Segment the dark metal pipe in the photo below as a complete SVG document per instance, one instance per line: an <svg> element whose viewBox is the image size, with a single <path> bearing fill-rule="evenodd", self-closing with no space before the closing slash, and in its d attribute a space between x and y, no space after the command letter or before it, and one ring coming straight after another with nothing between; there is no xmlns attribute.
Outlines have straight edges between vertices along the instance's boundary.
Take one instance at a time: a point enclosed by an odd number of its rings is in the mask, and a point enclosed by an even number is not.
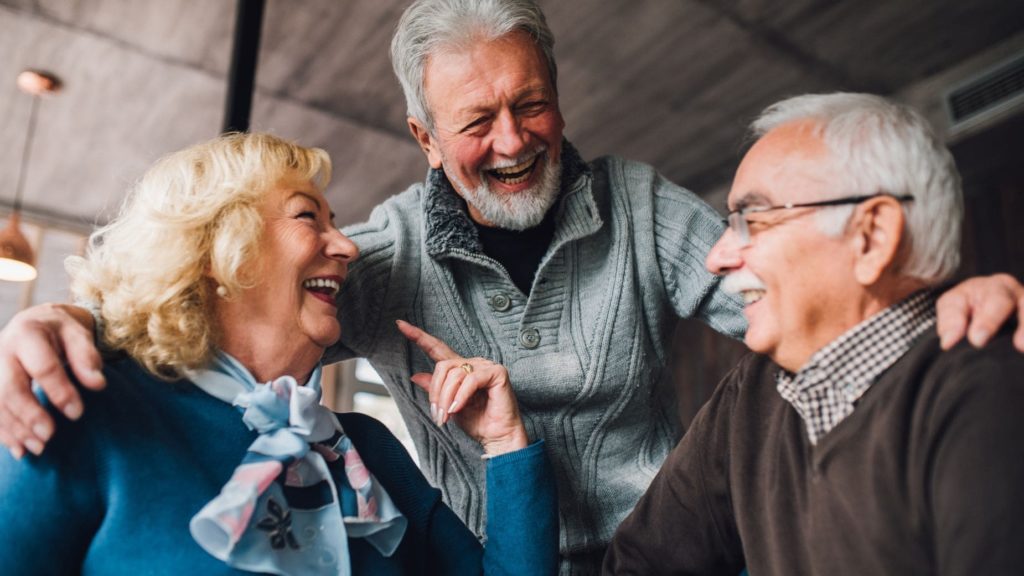
<svg viewBox="0 0 1024 576"><path fill-rule="evenodd" d="M237 8L235 30L231 62L228 77L228 84L222 133L238 131L243 132L249 129L256 70L265 0L237 0Z"/></svg>

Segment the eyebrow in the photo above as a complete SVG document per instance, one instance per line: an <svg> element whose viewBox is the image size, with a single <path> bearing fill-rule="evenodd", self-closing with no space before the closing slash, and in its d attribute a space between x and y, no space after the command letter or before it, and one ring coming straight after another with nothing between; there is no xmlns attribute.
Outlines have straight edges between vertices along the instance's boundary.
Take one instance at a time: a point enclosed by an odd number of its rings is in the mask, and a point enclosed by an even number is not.
<svg viewBox="0 0 1024 576"><path fill-rule="evenodd" d="M536 98L550 98L551 90L544 86L536 85L538 86L529 86L514 95L510 102L513 107L521 103L525 100ZM473 117L485 114L489 114L493 112L493 103L487 103L482 105L467 107L456 112L456 117Z"/></svg>
<svg viewBox="0 0 1024 576"><path fill-rule="evenodd" d="M295 191L289 199L290 200L298 196L306 198L310 200L316 204L318 211L324 210L319 199L305 192L301 191ZM329 215L332 223L335 217L335 213L329 209Z"/></svg>
<svg viewBox="0 0 1024 576"><path fill-rule="evenodd" d="M740 211L751 206L762 205L770 205L771 203L766 195L757 191L751 191L743 195L736 203L732 211Z"/></svg>

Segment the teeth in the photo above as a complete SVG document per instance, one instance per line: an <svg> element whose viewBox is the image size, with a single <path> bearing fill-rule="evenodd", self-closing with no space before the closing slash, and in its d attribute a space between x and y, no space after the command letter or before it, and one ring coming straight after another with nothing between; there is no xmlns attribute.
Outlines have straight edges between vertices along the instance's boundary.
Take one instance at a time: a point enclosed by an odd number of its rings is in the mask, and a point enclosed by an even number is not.
<svg viewBox="0 0 1024 576"><path fill-rule="evenodd" d="M744 304L748 305L754 303L758 301L764 296L765 292L764 290L745 290L741 292L742 299L743 297Z"/></svg>
<svg viewBox="0 0 1024 576"><path fill-rule="evenodd" d="M529 160L513 166L496 168L489 171L495 178L506 184L517 184L527 180L531 169L537 160L538 156L535 156Z"/></svg>
<svg viewBox="0 0 1024 576"><path fill-rule="evenodd" d="M533 163L534 159L530 160L514 166L494 169L494 173L495 172L500 175L505 175L514 174L522 171L526 169Z"/></svg>
<svg viewBox="0 0 1024 576"><path fill-rule="evenodd" d="M322 278L313 278L303 282L304 288L310 288L325 289L329 290L332 297L336 295L340 290L340 284L337 280Z"/></svg>

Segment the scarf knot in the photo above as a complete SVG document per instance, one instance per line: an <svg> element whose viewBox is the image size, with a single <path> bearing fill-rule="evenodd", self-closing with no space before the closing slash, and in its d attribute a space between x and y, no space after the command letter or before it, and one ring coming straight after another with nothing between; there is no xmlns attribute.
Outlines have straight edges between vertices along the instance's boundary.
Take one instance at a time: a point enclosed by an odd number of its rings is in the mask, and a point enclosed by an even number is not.
<svg viewBox="0 0 1024 576"><path fill-rule="evenodd" d="M248 428L261 435L249 451L269 456L301 458L307 452L310 443L328 440L340 429L334 416L328 409L321 405L319 389L299 385L292 376L284 376L265 384L257 384L251 389L237 395L231 403L244 411L242 419Z"/></svg>
<svg viewBox="0 0 1024 576"><path fill-rule="evenodd" d="M197 387L240 410L244 424L258 435L220 493L193 517L189 527L194 539L207 552L234 568L281 575L322 574L350 575L351 569L346 538L364 538L385 557L394 553L403 537L408 522L365 466L334 414L320 403L320 367L314 371L305 387L287 375L261 385L236 359L220 351L209 368L189 376ZM356 514L343 517L336 480L356 493ZM288 495L305 492L293 505Z"/></svg>

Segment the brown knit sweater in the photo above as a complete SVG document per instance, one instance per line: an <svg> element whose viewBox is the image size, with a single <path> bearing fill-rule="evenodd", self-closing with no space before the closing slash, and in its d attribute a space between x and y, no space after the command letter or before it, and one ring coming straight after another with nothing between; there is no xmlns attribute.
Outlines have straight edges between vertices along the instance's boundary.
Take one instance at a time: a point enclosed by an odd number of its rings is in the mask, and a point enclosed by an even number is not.
<svg viewBox="0 0 1024 576"><path fill-rule="evenodd" d="M776 392L774 375L779 368L766 358L750 354L719 386L636 507L617 531L604 562L604 574L722 574L734 576L747 564L751 576L814 574L829 575L1024 574L1024 357L1014 350L1006 333L979 352L964 344L944 354L931 334L923 337L865 393L854 412L814 446L809 443L800 416Z"/></svg>

